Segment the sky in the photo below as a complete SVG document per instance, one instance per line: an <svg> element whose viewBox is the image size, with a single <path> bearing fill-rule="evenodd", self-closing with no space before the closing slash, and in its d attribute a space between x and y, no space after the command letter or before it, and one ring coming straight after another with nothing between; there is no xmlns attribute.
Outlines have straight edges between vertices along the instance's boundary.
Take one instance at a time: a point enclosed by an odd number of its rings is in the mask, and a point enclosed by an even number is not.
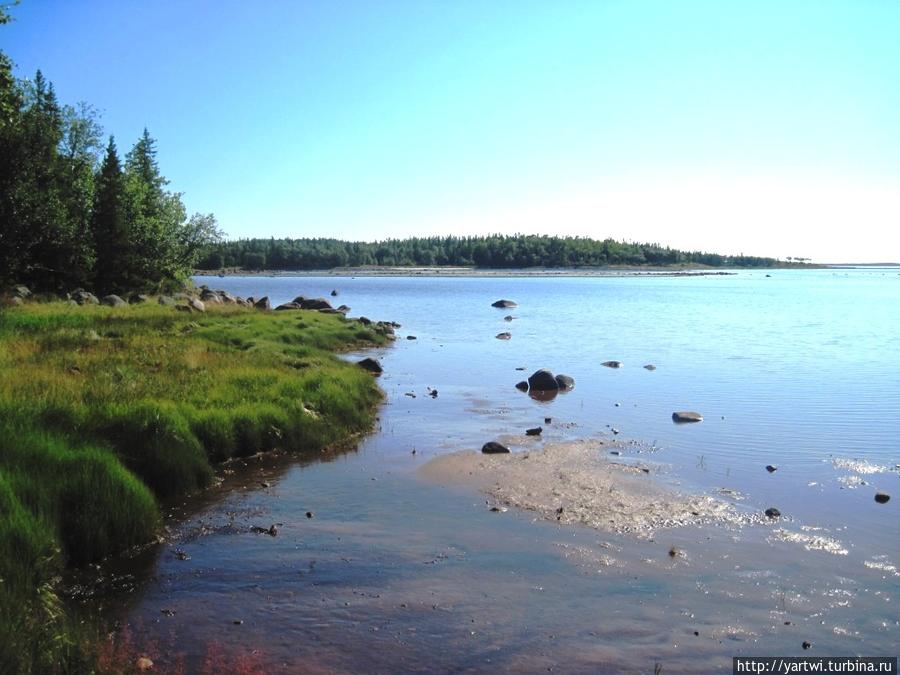
<svg viewBox="0 0 900 675"><path fill-rule="evenodd" d="M102 123L125 153L146 126L157 140L159 165L192 212L213 212L229 237L334 237L366 241L420 235L531 233L611 238L729 254L809 257L818 262L900 262L900 0L542 0L394 0L238 1L226 0L25 0L11 10L16 22L0 28L0 46L16 63L16 75L30 78L38 67L53 82L62 103L90 102L102 111Z"/></svg>

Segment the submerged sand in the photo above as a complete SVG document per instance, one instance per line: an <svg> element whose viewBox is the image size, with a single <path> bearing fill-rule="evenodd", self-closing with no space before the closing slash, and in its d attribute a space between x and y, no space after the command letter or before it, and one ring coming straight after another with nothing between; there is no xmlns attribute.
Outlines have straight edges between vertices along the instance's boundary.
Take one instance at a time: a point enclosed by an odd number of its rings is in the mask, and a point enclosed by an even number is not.
<svg viewBox="0 0 900 675"><path fill-rule="evenodd" d="M495 506L511 506L535 512L543 518L568 524L581 524L603 531L651 536L655 529L717 522L742 523L748 521L732 505L709 496L685 494L663 484L644 466L623 463L608 453L613 444L595 439L547 444L541 449L497 455L486 455L468 450L436 457L421 468L420 473L427 479L446 485L467 485L486 493Z"/></svg>

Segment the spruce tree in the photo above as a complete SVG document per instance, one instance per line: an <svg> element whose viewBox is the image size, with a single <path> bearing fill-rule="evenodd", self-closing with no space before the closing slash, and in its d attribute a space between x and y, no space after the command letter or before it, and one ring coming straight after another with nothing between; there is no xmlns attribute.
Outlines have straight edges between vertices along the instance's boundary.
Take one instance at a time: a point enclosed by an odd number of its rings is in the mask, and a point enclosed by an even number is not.
<svg viewBox="0 0 900 675"><path fill-rule="evenodd" d="M96 179L96 186L91 226L96 260L94 268L94 287L101 292L120 292L130 287L129 273L133 264L131 260L132 249L126 220L125 203L124 176L113 136L110 136L105 156Z"/></svg>

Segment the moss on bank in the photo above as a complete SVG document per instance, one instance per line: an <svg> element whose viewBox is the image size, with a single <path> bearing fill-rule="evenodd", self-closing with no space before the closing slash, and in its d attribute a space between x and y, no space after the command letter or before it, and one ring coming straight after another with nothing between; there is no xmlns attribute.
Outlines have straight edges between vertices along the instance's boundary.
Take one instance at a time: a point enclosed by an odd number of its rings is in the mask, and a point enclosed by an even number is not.
<svg viewBox="0 0 900 675"><path fill-rule="evenodd" d="M204 314L189 314L151 304L116 308L47 303L0 310L0 665L18 672L51 671L73 658L63 613L53 592L57 576L65 565L87 563L152 539L159 525L158 498L184 493L209 484L214 462L272 449L315 452L370 427L380 393L370 374L335 357L332 351L385 342L382 332L339 316L307 311L261 312L236 306L213 306Z"/></svg>

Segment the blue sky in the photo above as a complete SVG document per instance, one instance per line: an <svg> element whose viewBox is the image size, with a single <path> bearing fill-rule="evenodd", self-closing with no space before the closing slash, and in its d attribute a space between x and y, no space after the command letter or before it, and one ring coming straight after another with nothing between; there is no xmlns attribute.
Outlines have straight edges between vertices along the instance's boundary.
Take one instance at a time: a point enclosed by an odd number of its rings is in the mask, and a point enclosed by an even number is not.
<svg viewBox="0 0 900 675"><path fill-rule="evenodd" d="M900 261L900 3L891 0L725 1L692 2L624 0L517 2L414 1L304 2L26 0L12 11L17 22L0 29L0 47L14 58L20 77L42 68L64 102L88 101L102 110L104 126L126 151L146 125L158 140L160 167L192 211L214 212L229 236L330 236L369 240L418 234L539 233L609 237L733 253L809 256L820 261Z"/></svg>

